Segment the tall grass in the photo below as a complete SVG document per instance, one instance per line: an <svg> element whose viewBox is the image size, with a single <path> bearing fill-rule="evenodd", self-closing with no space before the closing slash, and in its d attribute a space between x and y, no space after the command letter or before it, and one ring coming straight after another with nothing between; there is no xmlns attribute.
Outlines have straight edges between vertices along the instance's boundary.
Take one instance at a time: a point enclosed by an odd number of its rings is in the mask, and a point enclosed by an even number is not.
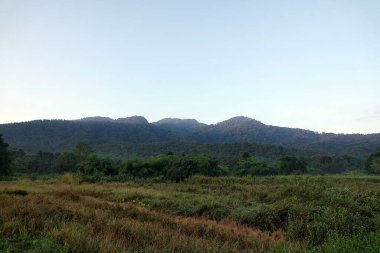
<svg viewBox="0 0 380 253"><path fill-rule="evenodd" d="M33 252L305 252L380 252L380 178L364 176L296 176L236 178L232 177L212 178L195 176L182 183L137 182L90 184L79 182L69 174L56 180L40 181L30 181L26 180L0 183L0 251L21 252L28 250Z"/></svg>
<svg viewBox="0 0 380 253"><path fill-rule="evenodd" d="M219 252L239 252L243 251L254 252L265 252L273 250L284 243L284 235L280 232L271 235L253 228L237 225L233 223L220 223L206 219L180 217L153 211L139 206L127 203L117 203L91 196L86 191L78 192L60 186L50 192L38 193L38 185L27 195L15 195L4 191L0 196L1 220L0 226L1 244L2 250L10 250L16 252L31 250L39 251L78 252L158 252Z"/></svg>

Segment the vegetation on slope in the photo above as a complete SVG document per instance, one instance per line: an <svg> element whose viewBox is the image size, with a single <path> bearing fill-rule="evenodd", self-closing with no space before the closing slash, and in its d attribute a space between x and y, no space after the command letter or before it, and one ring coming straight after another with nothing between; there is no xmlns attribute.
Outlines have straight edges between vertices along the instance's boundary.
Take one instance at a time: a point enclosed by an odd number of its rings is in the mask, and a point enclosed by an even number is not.
<svg viewBox="0 0 380 253"><path fill-rule="evenodd" d="M196 143L200 146L205 143L211 144L220 143L218 144L246 143L260 145L262 144L298 148L300 153L306 150L315 154L322 153L357 156L366 156L380 146L380 134L365 135L355 134L350 135L338 134L320 134L312 131L282 127L269 126L255 120L244 117L237 117L212 125L206 125L193 120L167 119L154 123L148 123L144 117L133 117L115 120L98 117L85 119L81 121L43 120L9 124L0 124L0 130L12 147L35 153L41 150L48 150L52 152L62 152L70 150L79 142L85 141L92 145L96 151L116 155L123 155L123 159L127 158L126 151L136 151L130 145L146 145L145 150L149 150L150 144L155 143L164 146L168 143ZM137 150L142 153L144 149Z"/></svg>

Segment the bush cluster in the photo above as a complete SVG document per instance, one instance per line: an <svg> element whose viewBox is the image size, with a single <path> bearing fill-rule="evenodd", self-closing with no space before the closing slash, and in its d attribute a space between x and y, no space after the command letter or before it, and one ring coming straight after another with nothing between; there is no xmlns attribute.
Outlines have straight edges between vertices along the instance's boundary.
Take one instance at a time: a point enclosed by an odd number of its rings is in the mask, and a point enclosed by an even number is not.
<svg viewBox="0 0 380 253"><path fill-rule="evenodd" d="M61 153L53 153L41 151L34 155L27 154L21 150L13 150L9 151L5 142L2 146L3 159L0 165L0 175L9 175L11 171L19 173L25 173L31 175L39 175L55 173L76 172L80 173L87 178L86 181L98 181L107 177L111 177L115 180L130 178L162 178L177 182L183 181L184 179L196 174L208 176L219 176L223 175L242 176L256 176L302 174L308 173L313 174L323 174L340 173L345 172L344 165L356 162L347 156L326 156L304 157L285 156L271 163L256 157L251 157L249 153L245 152L241 158L231 165L221 164L220 160L210 156L204 155L180 155L169 152L167 154L150 157L142 157L125 160L117 160L108 156L101 156L94 153L90 146L85 143L79 143L73 151ZM374 174L380 173L380 151L369 156L365 164L363 172Z"/></svg>

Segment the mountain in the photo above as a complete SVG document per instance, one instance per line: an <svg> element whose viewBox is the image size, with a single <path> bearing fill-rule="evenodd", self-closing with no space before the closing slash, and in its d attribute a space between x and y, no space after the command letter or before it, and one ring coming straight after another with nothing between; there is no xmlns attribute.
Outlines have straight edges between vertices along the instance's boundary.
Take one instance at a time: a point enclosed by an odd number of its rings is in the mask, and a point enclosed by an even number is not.
<svg viewBox="0 0 380 253"><path fill-rule="evenodd" d="M89 122L116 122L120 123L139 124L149 124L145 117L141 116L134 116L123 118L119 118L115 120L111 118L107 117L95 116L93 117L86 117L78 120L76 121Z"/></svg>
<svg viewBox="0 0 380 253"><path fill-rule="evenodd" d="M15 148L20 148L28 152L35 152L39 150L45 150L53 152L60 152L72 149L79 142L84 141L89 143L96 149L106 153L114 154L118 152L124 152L126 146L149 145L156 143L160 147L164 147L168 143L194 143L193 148L198 147L202 144L246 144L282 146L286 148L295 148L306 152L357 155L362 156L367 155L380 147L380 134L363 135L359 134L322 134L308 130L267 125L257 120L241 116L237 117L215 124L209 125L201 123L194 119L188 119L166 118L150 124L143 116L135 116L124 118L114 119L97 116L72 121L64 120L39 120L27 122L7 124L0 124L0 132L11 146ZM177 148L178 145L171 145ZM228 150L224 146L223 150Z"/></svg>
<svg viewBox="0 0 380 253"><path fill-rule="evenodd" d="M115 121L118 122L123 123L136 124L149 124L149 123L146 119L145 117L141 116L131 116L133 117L119 118Z"/></svg>
<svg viewBox="0 0 380 253"><path fill-rule="evenodd" d="M294 146L318 141L320 135L318 133L301 129L271 126L266 125L259 121L246 117L240 116L212 125L211 125L201 131L194 133L193 138L199 141L210 142L233 142L240 143L244 142L249 143L258 143L279 145L288 146Z"/></svg>
<svg viewBox="0 0 380 253"><path fill-rule="evenodd" d="M266 125L261 122L244 116L237 116L221 122L216 124L218 125L216 126L223 128L234 128L244 126L248 126L261 127Z"/></svg>
<svg viewBox="0 0 380 253"><path fill-rule="evenodd" d="M108 117L95 116L93 117L86 117L78 120L76 121L91 122L110 122L114 120Z"/></svg>
<svg viewBox="0 0 380 253"><path fill-rule="evenodd" d="M170 118L165 118L153 123L155 125L160 126L158 127L174 130L186 130L188 131L193 130L193 131L202 127L206 126L206 124L200 123L197 120L193 119L188 119Z"/></svg>
<svg viewBox="0 0 380 253"><path fill-rule="evenodd" d="M174 141L174 137L169 131L157 127L151 124L137 124L121 123L114 120L110 121L89 121L47 120L38 120L29 122L6 124L0 125L0 132L11 146L15 148L20 148L28 152L35 152L40 150L44 150L54 152L60 152L70 150L79 142L87 142L91 145L96 146L110 146L124 145L127 143L144 143L151 142Z"/></svg>

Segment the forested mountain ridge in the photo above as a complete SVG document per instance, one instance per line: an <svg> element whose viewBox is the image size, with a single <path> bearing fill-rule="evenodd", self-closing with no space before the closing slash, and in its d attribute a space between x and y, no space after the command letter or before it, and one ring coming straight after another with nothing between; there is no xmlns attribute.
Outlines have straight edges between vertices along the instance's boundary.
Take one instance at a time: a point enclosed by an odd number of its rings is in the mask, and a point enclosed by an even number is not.
<svg viewBox="0 0 380 253"><path fill-rule="evenodd" d="M207 125L203 123L201 123L194 119L187 119L169 118L165 118L153 123L152 124L166 129L184 131L195 131L207 127Z"/></svg>
<svg viewBox="0 0 380 253"><path fill-rule="evenodd" d="M235 143L246 144L263 144L295 148L301 150L322 153L358 155L367 155L380 147L380 134L322 134L308 130L273 126L267 125L256 120L240 116L215 124L209 125L201 123L193 119L179 119L167 118L150 124L142 115L113 120L105 117L91 117L78 120L38 120L27 122L4 124L0 124L0 132L11 146L15 148L20 148L28 152L35 152L39 150L47 150L53 152L60 152L72 149L79 142L87 142L103 152L113 153L127 146L159 143L163 146L167 143L193 143L192 148L196 149L197 144L231 144Z"/></svg>

